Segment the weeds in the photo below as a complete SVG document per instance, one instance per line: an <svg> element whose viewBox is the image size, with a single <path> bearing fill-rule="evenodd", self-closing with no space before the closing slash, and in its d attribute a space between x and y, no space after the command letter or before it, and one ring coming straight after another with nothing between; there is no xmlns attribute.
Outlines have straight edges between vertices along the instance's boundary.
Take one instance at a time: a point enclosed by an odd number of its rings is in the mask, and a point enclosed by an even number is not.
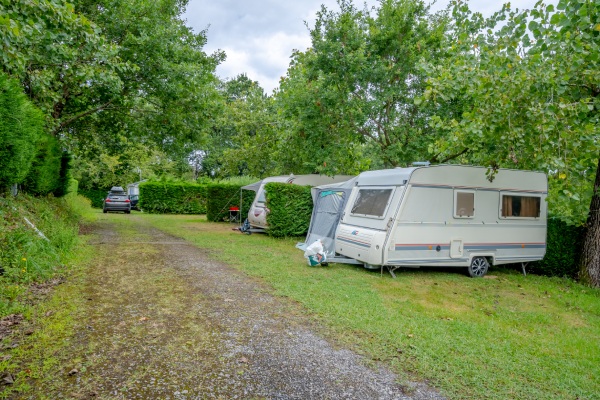
<svg viewBox="0 0 600 400"><path fill-rule="evenodd" d="M78 196L68 195L61 199L51 198L37 198L21 193L18 197L6 196L0 198L0 269L2 273L0 277L0 317L24 311L19 299L30 283L47 281L65 272L65 263L78 243L78 222L83 218L91 219L89 202ZM27 221L31 222L35 228L31 227Z"/></svg>

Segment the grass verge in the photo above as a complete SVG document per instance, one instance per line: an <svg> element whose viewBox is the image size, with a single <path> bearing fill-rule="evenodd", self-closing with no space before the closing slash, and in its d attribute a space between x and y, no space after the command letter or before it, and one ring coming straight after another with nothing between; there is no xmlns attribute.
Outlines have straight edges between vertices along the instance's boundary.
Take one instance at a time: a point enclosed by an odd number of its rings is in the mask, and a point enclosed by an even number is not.
<svg viewBox="0 0 600 400"><path fill-rule="evenodd" d="M418 270L397 272L397 279L348 265L333 265L317 268L308 267L293 239L278 240L262 235L247 236L231 230L231 225L209 223L200 216L144 215L154 226L212 251L212 257L268 282L277 293L299 302L321 321L332 337L374 360L386 363L404 379L422 379L441 389L449 398L592 399L600 397L600 291L582 286L570 280L522 275L513 270L493 268L488 279L470 279L458 271Z"/></svg>
<svg viewBox="0 0 600 400"><path fill-rule="evenodd" d="M18 197L0 197L0 262L3 272L0 278L0 317L6 317L2 322L0 357L0 374L3 384L7 384L0 393L0 398L10 398L16 393L26 392L32 379L38 379L47 376L46 372L55 367L58 362L56 355L73 334L73 327L80 308L77 283L82 277L82 266L91 256L87 247L82 245L82 240L78 235L80 221L91 222L97 214L90 209L89 201L75 195L68 195L60 199L52 198L35 198L22 193ZM9 335L10 329L3 329L14 322L20 326ZM61 284L66 276L70 278L68 284ZM25 367L24 360L34 360ZM52 289L55 294L47 298Z"/></svg>

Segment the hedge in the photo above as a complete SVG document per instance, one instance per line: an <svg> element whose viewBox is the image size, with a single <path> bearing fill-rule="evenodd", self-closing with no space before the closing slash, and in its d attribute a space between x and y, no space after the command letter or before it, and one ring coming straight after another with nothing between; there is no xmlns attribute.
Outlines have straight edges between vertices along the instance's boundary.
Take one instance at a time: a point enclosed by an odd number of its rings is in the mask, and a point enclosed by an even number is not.
<svg viewBox="0 0 600 400"><path fill-rule="evenodd" d="M89 199L91 202L92 207L97 208L103 208L103 201L106 196L108 192L108 189L79 189L78 192L81 195Z"/></svg>
<svg viewBox="0 0 600 400"><path fill-rule="evenodd" d="M213 222L219 222L228 221L230 216L229 211L230 207L240 207L240 193L242 185L232 184L209 184L207 187L207 220ZM243 190L242 197L243 204L241 212L242 220L246 217L256 194L252 191Z"/></svg>
<svg viewBox="0 0 600 400"><path fill-rule="evenodd" d="M206 194L207 196L206 186L193 183L177 182L145 182L140 184L139 206L143 211L151 213L186 214L206 214Z"/></svg>
<svg viewBox="0 0 600 400"><path fill-rule="evenodd" d="M273 182L265 184L267 207L270 211L267 217L267 222L269 227L268 234L274 237L293 237L305 235L309 228L313 205L311 194L311 188L308 186L301 186L290 184Z"/></svg>
<svg viewBox="0 0 600 400"><path fill-rule="evenodd" d="M38 140L44 135L44 122L42 114L27 98L18 82L9 78L4 74L0 72L0 189L22 182L30 170L36 153Z"/></svg>
<svg viewBox="0 0 600 400"><path fill-rule="evenodd" d="M37 146L37 154L33 162L30 170L23 183L23 189L31 194L38 195L45 195L58 189L61 183L61 174L63 153L59 141L55 137L48 135L43 135Z"/></svg>
<svg viewBox="0 0 600 400"><path fill-rule="evenodd" d="M547 241L547 249L546 254L543 260L531 264L527 269L529 272L542 275L577 278L578 272L578 263L584 230L583 227L568 225L556 218L548 218Z"/></svg>

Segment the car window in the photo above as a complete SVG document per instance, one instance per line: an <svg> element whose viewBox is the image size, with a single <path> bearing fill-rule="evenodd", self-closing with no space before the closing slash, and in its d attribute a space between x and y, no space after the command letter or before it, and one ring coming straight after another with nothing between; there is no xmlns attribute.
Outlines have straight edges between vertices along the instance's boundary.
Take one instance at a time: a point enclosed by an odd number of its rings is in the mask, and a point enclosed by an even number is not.
<svg viewBox="0 0 600 400"><path fill-rule="evenodd" d="M127 196L125 195L109 195L108 197L112 200L126 200L127 198Z"/></svg>

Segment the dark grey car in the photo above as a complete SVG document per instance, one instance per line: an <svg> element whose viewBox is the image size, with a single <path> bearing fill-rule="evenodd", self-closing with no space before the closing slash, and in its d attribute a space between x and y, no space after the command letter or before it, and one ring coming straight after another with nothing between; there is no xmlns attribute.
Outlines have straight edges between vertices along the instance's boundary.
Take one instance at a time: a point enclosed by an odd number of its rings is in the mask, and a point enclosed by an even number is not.
<svg viewBox="0 0 600 400"><path fill-rule="evenodd" d="M103 208L104 213L116 211L121 211L125 213L129 214L131 210L131 201L126 193L115 193L111 191L107 196L104 201Z"/></svg>

